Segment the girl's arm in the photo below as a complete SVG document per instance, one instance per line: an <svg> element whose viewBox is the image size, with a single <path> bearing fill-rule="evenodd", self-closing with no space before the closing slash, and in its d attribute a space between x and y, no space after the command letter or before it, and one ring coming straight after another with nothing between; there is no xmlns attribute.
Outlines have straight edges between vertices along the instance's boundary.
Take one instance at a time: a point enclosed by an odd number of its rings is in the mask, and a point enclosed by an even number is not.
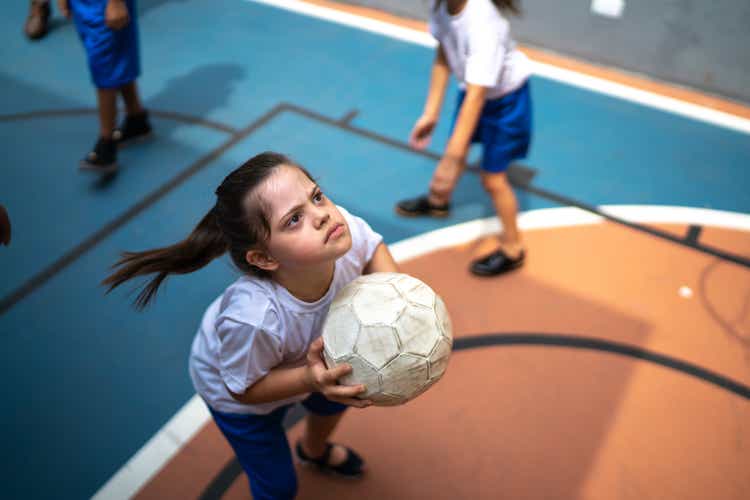
<svg viewBox="0 0 750 500"><path fill-rule="evenodd" d="M437 121L443 101L450 75L450 71L442 45L438 44L431 72L430 82L423 115L432 117Z"/></svg>
<svg viewBox="0 0 750 500"><path fill-rule="evenodd" d="M108 0L105 9L105 24L110 28L114 30L119 30L125 27L130 21L130 17L127 6L124 0Z"/></svg>
<svg viewBox="0 0 750 500"><path fill-rule="evenodd" d="M356 399L355 396L366 390L363 384L351 386L337 385L337 380L352 371L350 364L342 364L331 369L327 369L322 359L323 339L319 337L311 345L307 354L307 364L303 366L290 368L276 368L271 370L262 378L257 381L242 394L237 394L229 391L234 399L244 404L258 404L276 401L311 392L321 392L327 399L352 406L363 408L372 404L369 400Z"/></svg>
<svg viewBox="0 0 750 500"><path fill-rule="evenodd" d="M466 89L466 94L460 109L453 132L447 144L444 155L454 158L460 161L464 161L468 152L470 141L478 122L483 107L485 103L487 88L479 85L471 84L467 84Z"/></svg>
<svg viewBox="0 0 750 500"><path fill-rule="evenodd" d="M409 141L410 145L415 148L420 150L425 148L429 143L433 132L437 123L445 92L449 78L450 72L442 46L439 45L437 49L431 72L430 83L423 114L417 120L410 134Z"/></svg>
<svg viewBox="0 0 750 500"><path fill-rule="evenodd" d="M399 272L398 267L387 246L381 242L376 248L372 258L363 270L363 274L369 274L377 272Z"/></svg>

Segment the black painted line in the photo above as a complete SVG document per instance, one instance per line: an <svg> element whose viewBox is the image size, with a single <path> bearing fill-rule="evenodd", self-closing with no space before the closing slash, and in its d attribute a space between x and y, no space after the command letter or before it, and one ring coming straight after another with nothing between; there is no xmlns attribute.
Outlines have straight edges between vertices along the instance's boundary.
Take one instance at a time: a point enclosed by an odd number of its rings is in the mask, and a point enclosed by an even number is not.
<svg viewBox="0 0 750 500"><path fill-rule="evenodd" d="M515 186L538 196L563 205L572 206L599 216L607 220L650 235L667 240L682 246L746 267L750 268L750 259L724 251L720 249L701 244L696 241L687 241L663 231L644 225L636 223L608 214L597 207L589 205L571 198L534 186L530 182L535 170L520 164L516 164L513 166L526 170L519 175L508 175L509 179ZM404 151L436 160L440 159L441 155L433 152L415 150L405 143L371 131L332 119L314 111L293 104L283 103L286 109L310 118ZM532 171L532 175L527 174Z"/></svg>
<svg viewBox="0 0 750 500"><path fill-rule="evenodd" d="M345 125L349 125L353 119L357 116L359 112L357 109L353 109L343 116L339 121L340 124Z"/></svg>
<svg viewBox="0 0 750 500"><path fill-rule="evenodd" d="M95 108L72 108L74 109L52 110L43 110L11 114L0 115L0 122L8 122L35 119L56 118L86 115L96 115L99 111ZM172 120L188 124L200 126L213 129L230 134L238 134L238 130L228 125L187 114L177 112L148 109L149 114L160 118Z"/></svg>
<svg viewBox="0 0 750 500"><path fill-rule="evenodd" d="M222 155L229 149L256 130L264 125L282 111L281 106L276 106L226 141L221 145L199 159L181 172L93 234L6 296L0 299L0 315L2 315L19 302L87 252L123 225L154 204L170 192Z"/></svg>
<svg viewBox="0 0 750 500"><path fill-rule="evenodd" d="M684 239L685 239L686 243L694 245L698 243L699 238L702 231L702 226L696 225L691 225L688 227L688 231Z"/></svg>
<svg viewBox="0 0 750 500"><path fill-rule="evenodd" d="M238 477L242 474L243 470L235 455L225 464L225 465L219 473L199 496L198 500L220 500Z"/></svg>
<svg viewBox="0 0 750 500"><path fill-rule="evenodd" d="M463 336L454 340L453 351L462 351L480 348L503 346L515 346L519 345L557 347L591 350L621 355L653 363L698 379L730 392L745 399L750 399L750 387L698 366L675 358L625 344L594 338L561 334L541 334L519 333L517 334L491 334ZM242 473L242 468L234 455L200 496L202 500L213 500L220 499ZM287 430L303 418L305 412L298 412L291 418L285 420L284 425Z"/></svg>
<svg viewBox="0 0 750 500"><path fill-rule="evenodd" d="M390 146L394 148L430 158L435 160L439 160L441 156L435 153L427 151L417 151L410 147L408 144L351 124L342 122L312 110L290 103L282 103L284 109L312 119L355 134Z"/></svg>
<svg viewBox="0 0 750 500"><path fill-rule="evenodd" d="M653 363L682 373L728 391L750 401L750 387L732 380L717 373L688 362L640 348L621 343L600 339L562 334L544 334L524 333L522 334L500 334L478 335L458 338L454 342L453 350L460 350L507 345L531 345L552 346L592 350L617 354Z"/></svg>

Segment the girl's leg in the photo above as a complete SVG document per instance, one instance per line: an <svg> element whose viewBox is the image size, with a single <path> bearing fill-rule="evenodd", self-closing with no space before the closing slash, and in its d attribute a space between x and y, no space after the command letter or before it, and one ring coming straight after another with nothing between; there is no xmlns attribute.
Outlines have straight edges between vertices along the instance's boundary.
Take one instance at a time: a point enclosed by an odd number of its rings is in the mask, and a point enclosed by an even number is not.
<svg viewBox="0 0 750 500"><path fill-rule="evenodd" d="M515 195L505 172L494 173L490 172L482 172L482 183L492 200L499 218L502 224L503 231L500 237L500 247L507 256L512 259L518 258L523 250L523 246L517 224L517 203Z"/></svg>
<svg viewBox="0 0 750 500"><path fill-rule="evenodd" d="M100 137L111 141L117 115L116 101L117 93L117 89L103 88L97 88L97 93L98 107L100 126Z"/></svg>
<svg viewBox="0 0 750 500"><path fill-rule="evenodd" d="M124 101L127 115L130 116L139 114L144 111L142 104L139 97L136 81L135 80L119 88Z"/></svg>
<svg viewBox="0 0 750 500"><path fill-rule="evenodd" d="M304 432L299 444L304 454L309 457L323 457L328 445L330 437L348 407L339 403L333 402L327 399L321 393L312 393L302 404L309 412L306 418ZM346 448L340 445L333 445L326 465L335 466L345 464L349 457L351 465L351 458ZM362 472L362 460L358 457L359 463L353 468L358 469L357 474L350 474L354 476Z"/></svg>
<svg viewBox="0 0 750 500"><path fill-rule="evenodd" d="M430 185L429 196L429 202L434 205L439 206L449 204L451 200L453 192L465 168L465 163L463 159L456 158L448 156L443 156L436 166Z"/></svg>
<svg viewBox="0 0 750 500"><path fill-rule="evenodd" d="M147 110L142 106L135 79L133 81L120 87L119 90L125 103L126 111L126 117L121 123L119 127L115 129L113 137L120 147L137 140L144 139L151 135L152 129Z"/></svg>
<svg viewBox="0 0 750 500"><path fill-rule="evenodd" d="M310 412L306 417L304 433L301 442L302 448L306 455L313 457L319 457L323 455L326 449L330 436L344 414L342 413L331 415L317 415ZM338 465L344 462L347 457L347 450L342 446L338 445L334 445L329 460L330 465Z"/></svg>

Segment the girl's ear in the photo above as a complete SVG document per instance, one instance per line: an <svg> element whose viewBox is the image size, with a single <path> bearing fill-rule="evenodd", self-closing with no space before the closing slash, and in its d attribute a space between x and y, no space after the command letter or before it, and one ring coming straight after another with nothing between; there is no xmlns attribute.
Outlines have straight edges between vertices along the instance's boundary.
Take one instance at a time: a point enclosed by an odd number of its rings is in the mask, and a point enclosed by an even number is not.
<svg viewBox="0 0 750 500"><path fill-rule="evenodd" d="M246 262L252 266L271 272L276 270L280 264L269 254L259 249L252 249L246 252L245 258Z"/></svg>

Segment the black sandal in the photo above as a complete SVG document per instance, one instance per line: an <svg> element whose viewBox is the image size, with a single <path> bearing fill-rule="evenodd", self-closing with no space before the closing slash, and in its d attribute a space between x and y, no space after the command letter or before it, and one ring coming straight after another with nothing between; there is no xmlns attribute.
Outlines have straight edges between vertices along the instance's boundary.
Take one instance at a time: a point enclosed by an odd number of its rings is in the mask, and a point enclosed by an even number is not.
<svg viewBox="0 0 750 500"><path fill-rule="evenodd" d="M397 203L395 209L399 215L410 217L420 216L447 217L450 213L450 202L443 205L434 205L429 202L429 198L426 194L412 199L403 200Z"/></svg>
<svg viewBox="0 0 750 500"><path fill-rule="evenodd" d="M301 464L314 467L320 471L325 473L329 473L348 478L358 478L362 476L364 471L364 462L358 454L348 447L344 447L347 452L347 457L345 461L337 465L332 465L328 463L333 448L333 444L329 443L326 444L326 449L320 457L314 458L307 456L304 452L300 442L297 442L295 448L297 456Z"/></svg>

